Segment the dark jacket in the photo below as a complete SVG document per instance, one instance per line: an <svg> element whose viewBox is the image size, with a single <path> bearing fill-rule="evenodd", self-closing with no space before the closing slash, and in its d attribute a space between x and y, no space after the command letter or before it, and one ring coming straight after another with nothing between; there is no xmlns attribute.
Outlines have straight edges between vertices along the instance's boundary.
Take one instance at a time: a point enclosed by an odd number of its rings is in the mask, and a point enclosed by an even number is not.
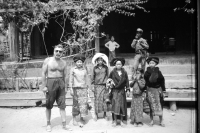
<svg viewBox="0 0 200 133"><path fill-rule="evenodd" d="M164 77L159 69L159 67L152 68L148 67L147 66L147 70L144 75L144 78L146 82L146 86L148 87L157 88L161 87L163 91L166 91L165 85L165 81Z"/></svg>

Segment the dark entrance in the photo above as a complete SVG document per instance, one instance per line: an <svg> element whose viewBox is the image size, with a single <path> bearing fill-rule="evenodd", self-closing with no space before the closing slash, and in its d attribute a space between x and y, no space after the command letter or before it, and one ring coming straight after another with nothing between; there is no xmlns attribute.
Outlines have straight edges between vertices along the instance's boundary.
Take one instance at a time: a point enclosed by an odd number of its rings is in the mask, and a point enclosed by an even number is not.
<svg viewBox="0 0 200 133"><path fill-rule="evenodd" d="M131 43L135 36L135 32L137 28L142 28L144 31L143 38L147 39L150 46L150 53L160 52L164 52L166 50L163 44L163 39L165 35L169 38L175 38L176 46L176 51L193 51L194 47L196 43L196 12L193 14L189 14L183 11L174 12L173 8L184 6L184 1L178 0L174 1L172 0L168 0L164 1L154 0L147 3L143 5L146 9L150 11L150 13L146 13L141 10L137 9L135 11L135 17L131 17L120 14L113 12L108 15L103 21L103 25L100 27L100 31L108 34L115 37L116 42L118 42L121 46L118 52L123 53L132 53L135 51L130 47ZM103 40L106 38L102 38L100 41L101 47L101 51L105 51L103 45Z"/></svg>

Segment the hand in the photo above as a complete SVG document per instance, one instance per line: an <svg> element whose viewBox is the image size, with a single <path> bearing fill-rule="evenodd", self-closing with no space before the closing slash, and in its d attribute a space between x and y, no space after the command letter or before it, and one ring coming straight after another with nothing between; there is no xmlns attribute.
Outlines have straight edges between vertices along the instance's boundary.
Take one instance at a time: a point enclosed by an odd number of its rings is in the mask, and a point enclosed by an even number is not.
<svg viewBox="0 0 200 133"><path fill-rule="evenodd" d="M128 98L129 96L130 98L130 91L128 91L126 93Z"/></svg>
<svg viewBox="0 0 200 133"><path fill-rule="evenodd" d="M163 97L168 97L165 91L163 93Z"/></svg>
<svg viewBox="0 0 200 133"><path fill-rule="evenodd" d="M45 93L47 93L48 92L48 88L46 87L44 87L42 91Z"/></svg>
<svg viewBox="0 0 200 133"><path fill-rule="evenodd" d="M73 90L74 89L70 88L70 95L73 96L74 94L73 95Z"/></svg>

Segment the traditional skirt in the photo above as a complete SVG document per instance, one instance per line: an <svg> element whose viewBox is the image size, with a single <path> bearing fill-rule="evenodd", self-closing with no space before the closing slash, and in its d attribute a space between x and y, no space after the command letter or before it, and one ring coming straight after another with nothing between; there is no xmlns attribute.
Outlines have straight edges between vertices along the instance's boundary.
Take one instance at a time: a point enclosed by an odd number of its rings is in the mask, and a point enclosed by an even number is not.
<svg viewBox="0 0 200 133"><path fill-rule="evenodd" d="M130 118L132 122L136 122L137 123L142 121L143 117L143 99L142 95L136 95L138 94L134 95L133 93L132 97L131 106Z"/></svg>
<svg viewBox="0 0 200 133"><path fill-rule="evenodd" d="M103 112L110 111L109 106L110 105L107 105L105 101L106 93L108 93L108 90L105 89L105 85L95 85L94 88L94 99L95 97L94 103L95 109L95 113L99 113Z"/></svg>
<svg viewBox="0 0 200 133"><path fill-rule="evenodd" d="M150 114L152 114L154 116L162 116L163 114L163 97L161 97L161 93L163 93L161 88L149 88L148 86L147 91L147 102L149 103L150 109Z"/></svg>
<svg viewBox="0 0 200 133"><path fill-rule="evenodd" d="M124 116L126 120L127 114L127 110L126 95L125 90L115 90L115 88L112 92L112 96L113 95L111 103L112 103L112 113L116 115Z"/></svg>
<svg viewBox="0 0 200 133"><path fill-rule="evenodd" d="M79 113L81 117L86 117L84 116L88 115L88 93L87 88L77 87L73 87L73 94L74 92L73 100L72 115L75 116L79 115Z"/></svg>

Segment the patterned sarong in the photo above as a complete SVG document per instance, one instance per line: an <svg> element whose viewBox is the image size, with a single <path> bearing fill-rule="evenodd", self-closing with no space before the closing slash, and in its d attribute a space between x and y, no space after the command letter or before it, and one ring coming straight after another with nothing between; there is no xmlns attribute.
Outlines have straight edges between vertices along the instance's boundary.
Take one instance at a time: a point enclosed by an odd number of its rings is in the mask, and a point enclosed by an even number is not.
<svg viewBox="0 0 200 133"><path fill-rule="evenodd" d="M105 101L105 93L109 93L105 90L105 85L95 85L94 88L94 96L95 100L94 102L95 108L95 112L98 113L105 112L109 111L109 109Z"/></svg>
<svg viewBox="0 0 200 133"><path fill-rule="evenodd" d="M143 99L142 95L132 95L131 108L130 117L132 122L137 122L137 123L142 121L143 117Z"/></svg>
<svg viewBox="0 0 200 133"><path fill-rule="evenodd" d="M88 93L87 88L77 87L73 87L73 94L74 92L73 100L72 115L75 116L79 115L79 113L81 117L86 117L84 116L88 115Z"/></svg>
<svg viewBox="0 0 200 133"><path fill-rule="evenodd" d="M147 88L147 100L149 104L150 108L150 113L154 116L162 116L163 114L162 104L163 102L163 97L161 97L162 89L160 88Z"/></svg>

